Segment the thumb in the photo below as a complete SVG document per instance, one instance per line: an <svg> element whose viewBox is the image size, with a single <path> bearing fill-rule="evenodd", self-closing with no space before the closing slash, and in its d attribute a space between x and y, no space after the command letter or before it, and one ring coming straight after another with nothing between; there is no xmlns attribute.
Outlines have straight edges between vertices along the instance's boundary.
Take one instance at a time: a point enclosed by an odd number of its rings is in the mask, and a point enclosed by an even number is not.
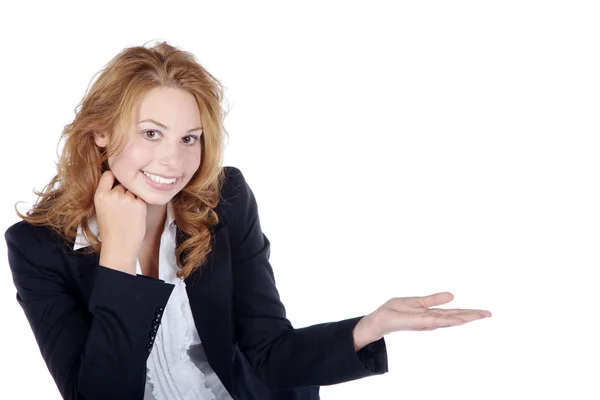
<svg viewBox="0 0 600 400"><path fill-rule="evenodd" d="M113 171L107 170L102 175L99 181L99 183L96 190L96 193L103 192L109 192L112 188L113 183L115 178L112 172Z"/></svg>
<svg viewBox="0 0 600 400"><path fill-rule="evenodd" d="M428 308L433 307L451 302L454 298L451 292L440 292L434 294L418 298L418 302L424 307Z"/></svg>

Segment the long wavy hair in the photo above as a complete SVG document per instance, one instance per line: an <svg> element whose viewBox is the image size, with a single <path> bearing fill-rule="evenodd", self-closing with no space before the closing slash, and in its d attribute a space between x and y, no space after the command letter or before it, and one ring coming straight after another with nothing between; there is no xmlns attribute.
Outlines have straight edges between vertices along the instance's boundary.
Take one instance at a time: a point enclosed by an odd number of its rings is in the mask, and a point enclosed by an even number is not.
<svg viewBox="0 0 600 400"><path fill-rule="evenodd" d="M171 199L177 228L187 235L187 239L178 246L176 252L177 265L181 268L176 275L185 278L205 262L211 247L211 227L218 224L219 218L214 209L218 203L224 178L222 163L224 148L224 139L227 135L223 122L226 114L221 105L223 98L223 85L201 66L194 55L161 41L152 47L140 46L125 48L105 65L76 108L74 121L64 127L59 143L65 140L62 153L58 155L57 173L41 192L34 189L34 193L39 196L33 207L24 216L15 208L17 215L30 224L49 226L70 244L74 244L79 225L91 245L83 254L100 253L101 243L89 227L90 220L95 216L94 195L102 174L108 167L108 158L119 154L126 143L126 135L113 134L130 125L133 105L150 90L157 87L168 87L186 90L196 98L203 130L201 137L201 163L199 168L186 186ZM109 142L105 149L96 145L93 136L94 131L109 133Z"/></svg>

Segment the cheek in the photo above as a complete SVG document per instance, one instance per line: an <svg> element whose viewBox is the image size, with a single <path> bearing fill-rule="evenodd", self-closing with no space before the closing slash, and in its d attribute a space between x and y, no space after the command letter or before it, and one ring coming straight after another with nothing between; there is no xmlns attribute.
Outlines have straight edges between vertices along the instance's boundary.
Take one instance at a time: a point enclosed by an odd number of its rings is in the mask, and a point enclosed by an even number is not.
<svg viewBox="0 0 600 400"><path fill-rule="evenodd" d="M188 181L189 182L194 174L195 174L199 167L201 162L201 158L200 154L189 154L184 157L183 161L183 165L185 177L182 184L187 185Z"/></svg>
<svg viewBox="0 0 600 400"><path fill-rule="evenodd" d="M143 165L144 161L147 157L148 152L141 151L134 146L127 146L122 153L115 157L109 158L109 166L119 181L126 181L134 177L139 169Z"/></svg>
<svg viewBox="0 0 600 400"><path fill-rule="evenodd" d="M184 163L186 171L186 172L191 173L195 172L199 167L201 160L201 156L200 152L194 153L189 152L191 153L185 155L184 159Z"/></svg>

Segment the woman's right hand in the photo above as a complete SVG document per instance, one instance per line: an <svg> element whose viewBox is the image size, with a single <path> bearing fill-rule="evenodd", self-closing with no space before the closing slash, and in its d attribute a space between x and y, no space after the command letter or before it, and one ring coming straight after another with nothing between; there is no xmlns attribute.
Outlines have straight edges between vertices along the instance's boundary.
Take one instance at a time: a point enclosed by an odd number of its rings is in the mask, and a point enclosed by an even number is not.
<svg viewBox="0 0 600 400"><path fill-rule="evenodd" d="M112 171L108 170L102 174L94 196L94 203L100 239L102 243L100 257L100 265L135 275L137 258L145 235L147 206L145 202L136 196L119 183L112 189L115 179Z"/></svg>

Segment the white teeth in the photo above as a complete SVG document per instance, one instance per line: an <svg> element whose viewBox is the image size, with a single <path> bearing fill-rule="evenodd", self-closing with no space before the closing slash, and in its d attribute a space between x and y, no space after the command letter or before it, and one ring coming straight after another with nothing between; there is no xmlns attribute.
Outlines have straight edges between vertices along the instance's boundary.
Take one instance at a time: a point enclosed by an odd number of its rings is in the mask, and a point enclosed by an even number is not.
<svg viewBox="0 0 600 400"><path fill-rule="evenodd" d="M158 183L165 184L171 184L175 182L177 178L167 179L149 174L144 171L142 171L144 174L152 180Z"/></svg>

